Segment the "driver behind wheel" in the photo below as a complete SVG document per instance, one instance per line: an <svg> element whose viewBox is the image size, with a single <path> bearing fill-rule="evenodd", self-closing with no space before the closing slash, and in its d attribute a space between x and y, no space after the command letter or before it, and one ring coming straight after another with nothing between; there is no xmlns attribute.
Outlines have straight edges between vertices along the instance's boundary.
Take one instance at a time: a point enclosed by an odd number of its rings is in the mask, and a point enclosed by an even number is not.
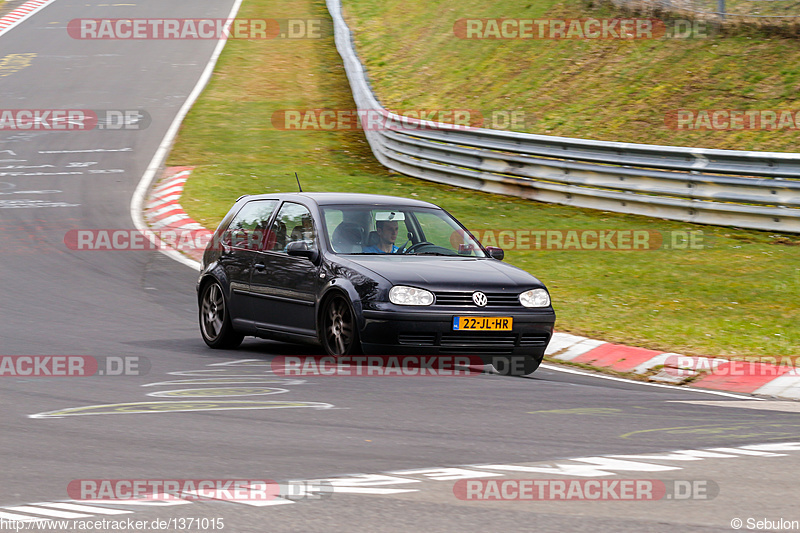
<svg viewBox="0 0 800 533"><path fill-rule="evenodd" d="M362 253L397 253L398 247L394 244L397 238L399 229L399 222L391 220L376 220L376 232L370 234L370 238L367 246L363 248Z"/></svg>

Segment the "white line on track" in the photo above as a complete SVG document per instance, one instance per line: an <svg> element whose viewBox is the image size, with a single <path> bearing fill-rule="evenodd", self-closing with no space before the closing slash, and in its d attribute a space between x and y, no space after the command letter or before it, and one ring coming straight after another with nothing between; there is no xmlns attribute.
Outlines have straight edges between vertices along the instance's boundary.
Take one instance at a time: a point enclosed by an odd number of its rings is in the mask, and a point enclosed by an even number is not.
<svg viewBox="0 0 800 533"><path fill-rule="evenodd" d="M132 511L99 507L94 505L78 504L66 502L43 502L41 503L29 504L31 505L42 506L71 511L104 515L109 515L130 514Z"/></svg>
<svg viewBox="0 0 800 533"><path fill-rule="evenodd" d="M561 372L580 375L599 379L603 379L645 386L671 389L684 392L699 393L735 398L744 400L761 401L765 401L764 399L745 395L742 395L719 391L696 388L691 388L662 384L633 380L601 374L590 373L577 370L556 365L546 364L541 364L540 368Z"/></svg>
<svg viewBox="0 0 800 533"><path fill-rule="evenodd" d="M226 38L221 38L218 43L199 80L174 119L135 190L130 204L130 215L135 227L149 237L154 244L158 244L156 236L151 234L148 227L143 218L142 209L145 197L157 173L167 156L182 122L209 81L212 75L216 64L226 43ZM200 263L185 256L176 250L168 249L159 249L160 252L173 259L196 270L200 270ZM243 0L236 0L228 16L223 34L227 31L232 21L236 16Z"/></svg>
<svg viewBox="0 0 800 533"><path fill-rule="evenodd" d="M677 403L697 405L716 406L734 408L755 409L765 411L776 411L783 412L800 413L800 402L792 401L764 401L760 402L742 401L688 400L671 400L666 403Z"/></svg>

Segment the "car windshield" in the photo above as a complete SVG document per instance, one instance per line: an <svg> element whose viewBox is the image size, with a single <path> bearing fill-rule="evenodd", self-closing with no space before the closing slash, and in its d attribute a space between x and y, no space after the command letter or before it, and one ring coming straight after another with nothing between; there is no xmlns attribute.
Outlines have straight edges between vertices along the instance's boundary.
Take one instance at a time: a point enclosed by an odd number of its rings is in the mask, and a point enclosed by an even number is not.
<svg viewBox="0 0 800 533"><path fill-rule="evenodd" d="M486 257L478 242L454 219L443 210L434 208L381 205L366 205L362 206L322 206L325 230L334 252L341 254L363 255L370 254L399 254Z"/></svg>

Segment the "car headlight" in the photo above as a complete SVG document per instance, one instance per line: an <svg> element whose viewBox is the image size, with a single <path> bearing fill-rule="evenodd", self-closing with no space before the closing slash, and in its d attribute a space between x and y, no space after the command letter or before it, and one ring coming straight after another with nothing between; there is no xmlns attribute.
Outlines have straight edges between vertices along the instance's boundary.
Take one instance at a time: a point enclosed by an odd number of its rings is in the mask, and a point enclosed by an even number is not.
<svg viewBox="0 0 800 533"><path fill-rule="evenodd" d="M534 289L524 292L519 295L519 300L522 305L529 308L538 307L546 307L550 305L550 298L548 292L542 288Z"/></svg>
<svg viewBox="0 0 800 533"><path fill-rule="evenodd" d="M389 301L395 304L400 305L426 306L432 304L434 300L434 295L429 291L417 288L405 286L394 286L389 292Z"/></svg>

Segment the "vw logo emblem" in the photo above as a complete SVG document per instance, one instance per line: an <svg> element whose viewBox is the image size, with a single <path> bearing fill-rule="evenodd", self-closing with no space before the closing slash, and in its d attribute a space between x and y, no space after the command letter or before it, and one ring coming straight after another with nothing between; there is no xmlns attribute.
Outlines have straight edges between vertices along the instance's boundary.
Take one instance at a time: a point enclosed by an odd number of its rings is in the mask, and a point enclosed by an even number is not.
<svg viewBox="0 0 800 533"><path fill-rule="evenodd" d="M488 298L484 293L480 292L474 292L472 295L472 299L476 306L482 307L486 306L488 302Z"/></svg>

